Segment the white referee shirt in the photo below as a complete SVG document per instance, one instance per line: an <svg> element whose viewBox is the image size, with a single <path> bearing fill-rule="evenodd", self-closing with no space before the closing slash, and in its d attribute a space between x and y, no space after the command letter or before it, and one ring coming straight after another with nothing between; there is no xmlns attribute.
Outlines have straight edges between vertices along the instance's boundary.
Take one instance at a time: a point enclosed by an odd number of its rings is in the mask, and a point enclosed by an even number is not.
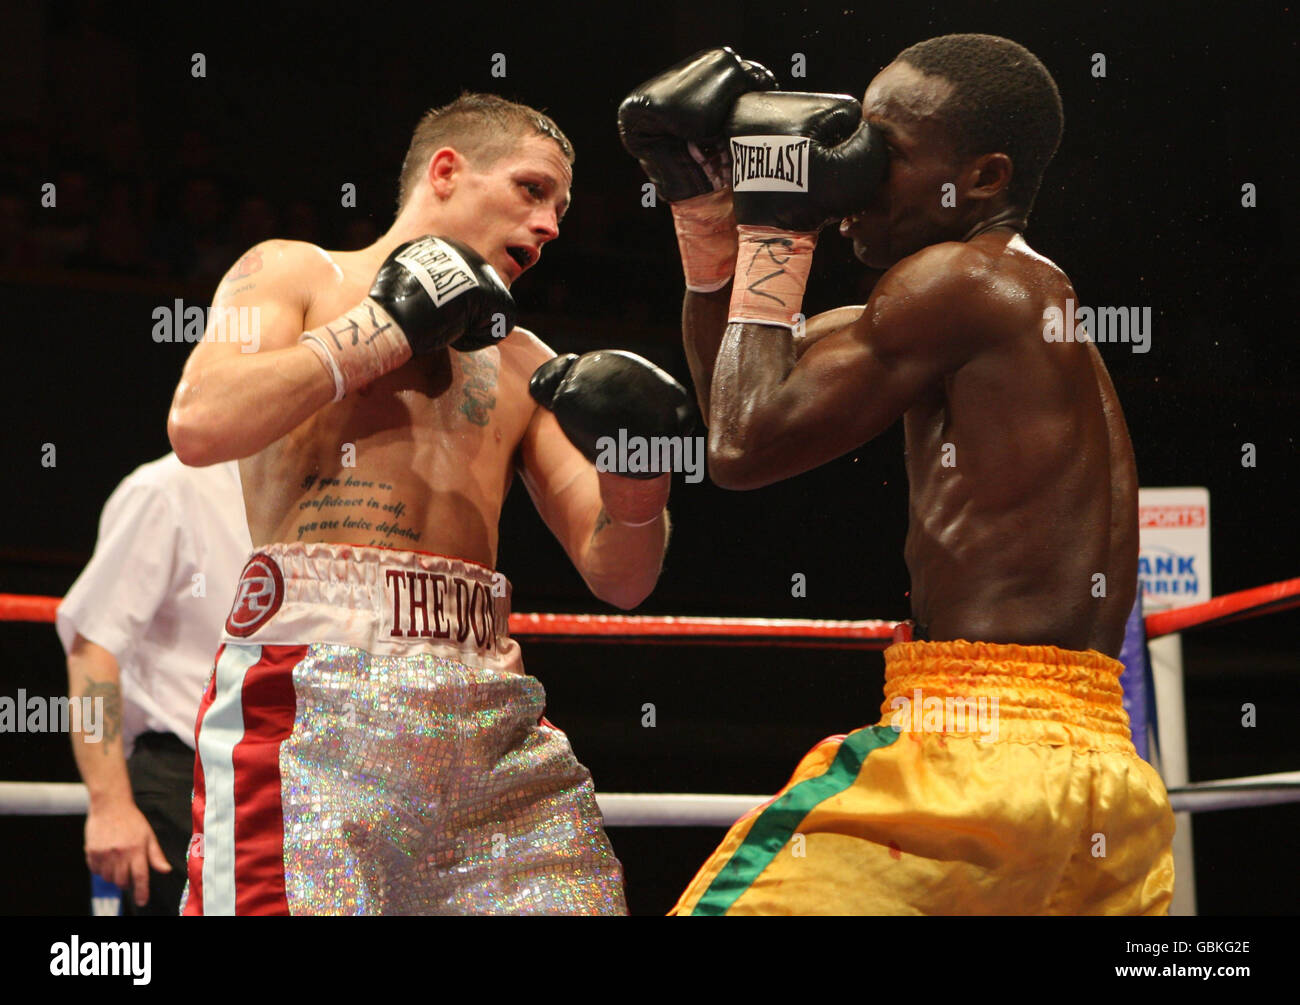
<svg viewBox="0 0 1300 1005"><path fill-rule="evenodd" d="M94 555L58 607L56 628L66 653L78 633L112 653L120 666L123 703L123 742L128 756L140 732L171 732L193 748L195 719L242 568L251 548L236 461L201 468L187 467L171 452L159 460L141 466L120 483L103 508Z"/></svg>

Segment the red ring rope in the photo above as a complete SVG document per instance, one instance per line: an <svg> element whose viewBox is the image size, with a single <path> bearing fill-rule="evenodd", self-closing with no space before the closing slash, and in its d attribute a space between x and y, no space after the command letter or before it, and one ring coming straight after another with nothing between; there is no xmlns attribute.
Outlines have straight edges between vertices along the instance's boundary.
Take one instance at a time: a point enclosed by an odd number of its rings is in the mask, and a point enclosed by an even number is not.
<svg viewBox="0 0 1300 1005"><path fill-rule="evenodd" d="M883 649L891 642L896 622L881 620L836 621L826 620L664 616L513 613L510 622L511 635L524 638L545 638L592 642L608 638L647 643L662 643L688 638L699 644L743 645L761 641L772 645ZM1274 612L1300 607L1300 577L1221 596L1200 604L1149 614L1145 619L1148 639L1173 634L1197 626L1221 624ZM53 623L60 598L0 593L0 621Z"/></svg>

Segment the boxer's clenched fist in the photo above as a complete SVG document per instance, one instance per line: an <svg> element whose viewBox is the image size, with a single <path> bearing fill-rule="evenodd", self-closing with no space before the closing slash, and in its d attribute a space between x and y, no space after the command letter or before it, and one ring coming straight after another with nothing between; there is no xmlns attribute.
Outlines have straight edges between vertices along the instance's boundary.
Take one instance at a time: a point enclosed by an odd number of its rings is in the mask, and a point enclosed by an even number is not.
<svg viewBox="0 0 1300 1005"><path fill-rule="evenodd" d="M428 236L397 246L380 268L370 290L370 298L384 308L402 330L417 356L449 346L468 353L492 345L504 338L514 326L515 308L511 295L495 270L473 248L451 238Z"/></svg>
<svg viewBox="0 0 1300 1005"><path fill-rule="evenodd" d="M776 88L775 77L760 64L744 61L728 47L704 51L642 84L625 99L619 108L619 130L625 148L637 158L660 196L671 204L687 289L701 294L717 290L731 281L736 259L736 229L730 190L731 167L724 128L733 105L742 94Z"/></svg>
<svg viewBox="0 0 1300 1005"><path fill-rule="evenodd" d="M694 409L687 391L672 376L640 356L622 350L603 350L578 356L572 353L549 360L535 371L528 387L533 398L553 413L569 440L594 464L601 451L598 441L605 437L618 438L622 430L628 439L685 436L694 428ZM659 472L627 473L632 478L655 478Z"/></svg>
<svg viewBox="0 0 1300 1005"><path fill-rule="evenodd" d="M729 186L724 125L735 101L743 94L756 90L764 91L776 88L775 78L764 66L741 59L730 47L704 51L650 79L630 93L618 109L619 134L627 151L637 158L662 199L674 203Z"/></svg>
<svg viewBox="0 0 1300 1005"><path fill-rule="evenodd" d="M733 197L739 245L729 316L729 321L794 327L801 316L802 302L818 232L825 224L867 206L887 169L888 155L882 135L862 119L861 105L850 96L791 92L749 93L738 99L726 125L733 162Z"/></svg>
<svg viewBox="0 0 1300 1005"><path fill-rule="evenodd" d="M516 313L512 296L494 269L473 248L449 238L428 235L396 247L379 268L369 294L359 305L331 323L304 334L300 341L315 353L335 381L335 401L402 365L413 355L427 354L449 346L468 353L492 345L506 337L514 326Z"/></svg>
<svg viewBox="0 0 1300 1005"><path fill-rule="evenodd" d="M626 526L642 527L657 523L667 501L671 483L670 474L657 470L643 472L602 470L600 455L607 452L610 441L654 444L661 437L689 436L695 425L694 407L685 389L671 376L643 358L625 351L610 350L554 358L536 369L530 381L531 396L554 413L563 432L586 458L597 465L602 503L611 520Z"/></svg>
<svg viewBox="0 0 1300 1005"><path fill-rule="evenodd" d="M787 231L814 232L831 221L865 208L883 177L889 160L882 135L863 120L860 103L846 95L782 92L766 94L747 94L737 100L726 125L733 162L734 202L738 224L772 227Z"/></svg>

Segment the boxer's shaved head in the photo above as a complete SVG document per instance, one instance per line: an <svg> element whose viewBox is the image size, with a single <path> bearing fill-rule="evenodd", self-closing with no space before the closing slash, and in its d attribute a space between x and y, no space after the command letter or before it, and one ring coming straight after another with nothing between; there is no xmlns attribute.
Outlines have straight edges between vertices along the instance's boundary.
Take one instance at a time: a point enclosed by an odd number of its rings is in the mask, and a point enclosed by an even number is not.
<svg viewBox="0 0 1300 1005"><path fill-rule="evenodd" d="M476 171L487 169L502 157L513 152L522 140L531 135L539 135L553 140L570 163L576 159L572 145L551 118L527 106L490 94L464 93L453 102L425 113L415 129L404 160L399 181L398 210L402 209L427 168L431 157L439 148L452 147L469 161Z"/></svg>
<svg viewBox="0 0 1300 1005"><path fill-rule="evenodd" d="M1024 47L1005 38L982 34L953 34L925 40L902 51L897 58L925 74L943 77L953 88L940 110L946 129L953 138L958 156L964 157L996 152L1006 153L1012 160L1013 176L1006 193L1012 203L1028 211L1039 188L1044 170L1057 149L1063 129L1063 107L1055 82L1040 60Z"/></svg>

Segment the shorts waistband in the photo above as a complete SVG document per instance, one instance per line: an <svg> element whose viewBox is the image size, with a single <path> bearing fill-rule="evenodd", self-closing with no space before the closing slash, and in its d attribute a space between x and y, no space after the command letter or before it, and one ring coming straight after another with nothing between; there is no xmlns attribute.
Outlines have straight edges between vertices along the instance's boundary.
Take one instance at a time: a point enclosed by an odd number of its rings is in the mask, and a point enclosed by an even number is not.
<svg viewBox="0 0 1300 1005"><path fill-rule="evenodd" d="M943 732L974 732L971 716L991 717L997 739L1057 742L1095 749L1132 749L1128 717L1122 705L1121 663L1095 650L1073 651L1045 645L1030 646L959 641L897 643L885 650L886 670L882 724L901 723L902 730L927 731L937 722L944 722Z"/></svg>
<svg viewBox="0 0 1300 1005"><path fill-rule="evenodd" d="M273 543L254 549L245 565L225 628L224 642L240 644L298 644L329 643L355 646L371 653L406 653L418 649L451 649L496 653L509 644L510 585L505 576L477 563L446 556L384 548L322 543Z"/></svg>

